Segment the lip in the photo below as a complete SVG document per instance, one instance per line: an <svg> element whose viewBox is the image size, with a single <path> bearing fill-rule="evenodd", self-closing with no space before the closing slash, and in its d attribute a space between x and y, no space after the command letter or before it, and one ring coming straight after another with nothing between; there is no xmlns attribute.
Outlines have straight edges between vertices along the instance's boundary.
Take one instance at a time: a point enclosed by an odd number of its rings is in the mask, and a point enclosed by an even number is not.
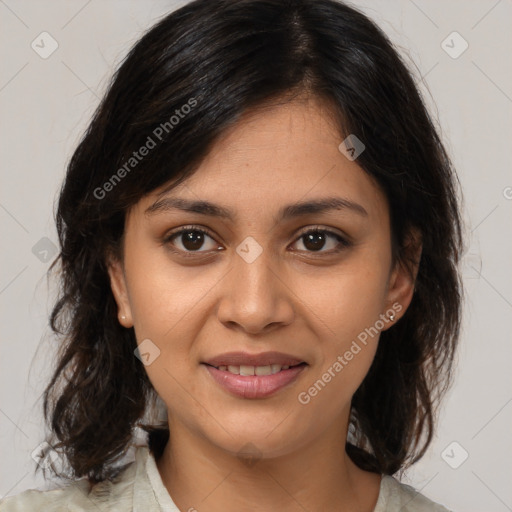
<svg viewBox="0 0 512 512"><path fill-rule="evenodd" d="M230 365L235 366L245 365L252 366L265 366L275 364L294 366L304 362L304 360L288 354L272 351L256 354L251 354L247 352L231 352L222 354L202 362L215 367L218 367L223 365L228 366Z"/></svg>
<svg viewBox="0 0 512 512"><path fill-rule="evenodd" d="M202 363L216 382L223 388L231 394L241 398L252 399L265 398L274 394L281 389L295 381L303 370L307 367L307 364L301 364L271 375L251 376L242 376L218 369L208 364Z"/></svg>

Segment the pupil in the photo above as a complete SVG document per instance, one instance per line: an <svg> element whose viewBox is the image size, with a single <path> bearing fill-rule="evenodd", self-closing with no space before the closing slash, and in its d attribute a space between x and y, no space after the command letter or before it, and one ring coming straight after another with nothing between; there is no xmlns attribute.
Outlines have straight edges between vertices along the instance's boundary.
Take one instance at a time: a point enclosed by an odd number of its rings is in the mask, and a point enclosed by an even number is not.
<svg viewBox="0 0 512 512"><path fill-rule="evenodd" d="M202 245L204 240L203 241L204 234L198 231L190 231L185 234L183 234L184 238L183 244L186 249L194 251L199 249Z"/></svg>
<svg viewBox="0 0 512 512"><path fill-rule="evenodd" d="M319 232L311 233L305 235L306 238L305 247L312 250L318 250L322 248L325 242L325 237L323 233Z"/></svg>

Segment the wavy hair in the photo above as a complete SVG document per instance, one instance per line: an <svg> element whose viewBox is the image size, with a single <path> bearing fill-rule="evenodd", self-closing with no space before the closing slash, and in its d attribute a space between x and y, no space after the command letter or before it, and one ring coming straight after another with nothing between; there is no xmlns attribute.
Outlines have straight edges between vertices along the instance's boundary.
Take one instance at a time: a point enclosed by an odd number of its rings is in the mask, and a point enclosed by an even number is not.
<svg viewBox="0 0 512 512"><path fill-rule="evenodd" d="M107 255L120 252L126 212L144 196L172 180L177 185L192 175L221 135L249 109L307 94L326 101L337 123L341 140L353 133L367 146L356 162L383 189L390 206L393 258L411 268L409 234L413 228L421 235L422 249L412 302L402 319L382 334L375 358L367 376L353 397L347 453L361 469L391 475L420 459L432 440L440 399L449 387L460 329L462 286L458 266L463 247L457 175L408 66L382 30L358 10L336 0L196 0L165 16L139 39L118 68L87 129L68 164L55 215L61 251L49 270L60 264L60 292L49 322L60 343L53 375L44 392L44 417L50 431L47 442L63 455L65 467L57 476L68 478L86 477L90 483L111 478L134 436L136 426L145 429L150 450L158 457L170 436L167 424L155 424L148 412L157 397L141 361L133 355L137 345L133 329L120 326L107 270ZM144 158L131 160L150 137L156 145Z"/></svg>

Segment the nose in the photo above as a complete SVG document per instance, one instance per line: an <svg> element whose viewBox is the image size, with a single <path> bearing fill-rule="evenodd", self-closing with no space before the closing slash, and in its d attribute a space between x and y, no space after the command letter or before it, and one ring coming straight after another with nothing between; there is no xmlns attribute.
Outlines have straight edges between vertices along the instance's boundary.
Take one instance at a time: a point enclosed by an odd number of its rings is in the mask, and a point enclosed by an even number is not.
<svg viewBox="0 0 512 512"><path fill-rule="evenodd" d="M270 261L270 251L264 250L254 261L244 259L237 252L233 256L233 263L231 269L222 281L221 296L217 311L218 319L229 328L236 328L250 334L261 334L289 324L294 320L293 293L280 266L274 262Z"/></svg>

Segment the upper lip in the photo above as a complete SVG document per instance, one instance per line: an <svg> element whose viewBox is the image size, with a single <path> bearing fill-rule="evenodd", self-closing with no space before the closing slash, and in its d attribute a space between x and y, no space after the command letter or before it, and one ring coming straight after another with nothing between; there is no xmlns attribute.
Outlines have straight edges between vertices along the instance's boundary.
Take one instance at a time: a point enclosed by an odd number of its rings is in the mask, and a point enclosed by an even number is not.
<svg viewBox="0 0 512 512"><path fill-rule="evenodd" d="M290 355L273 351L256 354L252 354L245 352L231 352L218 355L203 362L215 367L224 366L238 366L242 365L253 366L265 366L273 364L279 364L283 366L287 365L292 366L305 362L301 359Z"/></svg>

